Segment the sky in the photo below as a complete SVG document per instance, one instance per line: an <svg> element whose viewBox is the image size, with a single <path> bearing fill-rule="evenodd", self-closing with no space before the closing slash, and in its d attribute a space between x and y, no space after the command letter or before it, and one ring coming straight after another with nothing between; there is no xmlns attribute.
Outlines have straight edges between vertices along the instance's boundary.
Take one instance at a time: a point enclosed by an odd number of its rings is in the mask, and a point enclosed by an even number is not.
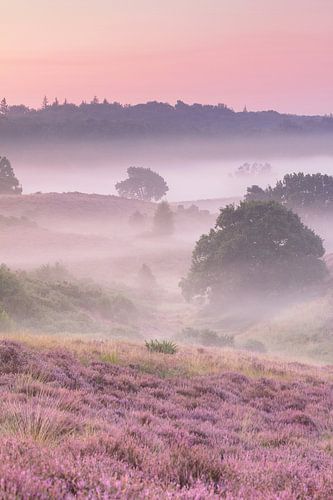
<svg viewBox="0 0 333 500"><path fill-rule="evenodd" d="M324 114L333 112L333 0L10 0L1 4L0 83L0 98L5 97L10 104L24 104L39 107L45 94L51 102L54 98L79 103L83 100L90 101L94 96L124 103L135 103L155 100L173 103L180 99L186 102L224 103L236 110L242 110L246 104L249 110L275 109L279 111L302 114Z"/></svg>

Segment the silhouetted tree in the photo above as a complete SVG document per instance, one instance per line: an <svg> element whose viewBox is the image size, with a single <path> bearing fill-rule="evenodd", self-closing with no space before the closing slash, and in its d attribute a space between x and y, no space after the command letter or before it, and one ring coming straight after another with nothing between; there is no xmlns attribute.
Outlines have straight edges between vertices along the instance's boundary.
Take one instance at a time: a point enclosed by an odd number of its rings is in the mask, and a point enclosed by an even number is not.
<svg viewBox="0 0 333 500"><path fill-rule="evenodd" d="M167 201L163 201L158 204L157 208L154 215L153 225L154 233L161 235L171 235L174 231L174 215L170 208L170 207Z"/></svg>
<svg viewBox="0 0 333 500"><path fill-rule="evenodd" d="M305 174L301 172L285 175L282 181L278 181L274 187L268 186L265 190L255 185L247 189L246 200L274 200L292 209L305 213L311 210L328 211L333 210L333 176L319 173L315 174Z"/></svg>
<svg viewBox="0 0 333 500"><path fill-rule="evenodd" d="M28 133L30 137L41 138L41 137L88 138L98 136L102 138L121 137L129 139L135 137L142 137L148 134L154 137L184 137L189 135L198 137L224 137L231 132L241 137L264 132L268 136L281 133L286 121L295 123L300 136L309 138L320 133L325 134L332 134L333 128L333 119L329 116L312 117L283 115L273 111L244 113L234 111L222 103L215 106L195 103L190 105L180 101L175 106L161 102L150 102L134 105L125 105L115 102L105 105L97 105L96 100L91 103L85 103L80 106L61 101L61 119L55 120L54 113L46 113L43 105L37 110L24 107L25 115L23 120L18 108L13 112L14 106L10 106L8 112L12 120L2 120L1 127L1 133L12 139L24 137ZM48 102L46 110L50 110Z"/></svg>
<svg viewBox="0 0 333 500"><path fill-rule="evenodd" d="M15 175L14 171L9 161L6 157L0 157L0 194L22 194L22 188L18 180Z"/></svg>
<svg viewBox="0 0 333 500"><path fill-rule="evenodd" d="M251 164L247 162L246 162L239 166L235 172L236 176L255 176L267 174L271 172L272 168L270 164L268 162L262 163L255 162Z"/></svg>
<svg viewBox="0 0 333 500"><path fill-rule="evenodd" d="M320 281L325 277L327 271L324 262L320 259L324 253L323 243L320 237L302 223L298 216L278 203L271 201L241 202L239 206L230 205L221 210L214 229L200 238L195 247L192 258L192 265L188 276L179 283L187 300L198 294L204 293L209 286L214 297L232 296L241 292L258 291L266 294L298 289Z"/></svg>
<svg viewBox="0 0 333 500"><path fill-rule="evenodd" d="M244 198L248 201L268 201L270 198L270 193L256 185L252 185L252 186L247 188L247 192Z"/></svg>
<svg viewBox="0 0 333 500"><path fill-rule="evenodd" d="M153 199L156 201L160 200L166 193L169 189L164 179L157 173L148 168L136 167L130 167L127 169L128 179L117 183L115 186L120 196L142 200L149 201Z"/></svg>
<svg viewBox="0 0 333 500"><path fill-rule="evenodd" d="M44 96L42 104L42 109L47 109L47 108L49 104L47 96Z"/></svg>
<svg viewBox="0 0 333 500"><path fill-rule="evenodd" d="M6 99L7 98L3 98L0 103L0 114L5 115L8 113L8 109L9 109Z"/></svg>

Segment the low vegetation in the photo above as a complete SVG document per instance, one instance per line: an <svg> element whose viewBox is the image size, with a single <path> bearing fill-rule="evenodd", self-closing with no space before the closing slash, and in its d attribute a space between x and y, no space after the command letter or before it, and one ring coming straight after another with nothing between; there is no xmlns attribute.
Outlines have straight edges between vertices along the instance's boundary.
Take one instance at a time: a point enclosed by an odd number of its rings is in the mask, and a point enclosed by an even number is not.
<svg viewBox="0 0 333 500"><path fill-rule="evenodd" d="M241 498L265 500L269 498L330 498L333 492L332 393L333 372L331 368L322 369L294 363L290 364L239 353L206 348L183 348L172 356L148 352L143 345L126 344L122 342L86 342L64 338L12 335L12 339L0 339L0 383L3 403L0 409L0 496L7 498L157 498Z"/></svg>
<svg viewBox="0 0 333 500"><path fill-rule="evenodd" d="M196 329L191 327L187 327L182 330L182 332L177 335L176 338L183 342L191 344L200 344L204 346L228 347L232 347L234 344L234 336L223 333L219 334L213 330L207 329Z"/></svg>
<svg viewBox="0 0 333 500"><path fill-rule="evenodd" d="M51 332L87 333L92 332L106 333L119 324L129 324L137 317L137 309L131 300L117 291L108 290L88 281L78 280L69 274L60 264L53 266L44 266L32 272L12 271L3 264L0 268L0 330L10 330L17 326L31 330Z"/></svg>
<svg viewBox="0 0 333 500"><path fill-rule="evenodd" d="M178 351L178 347L174 342L167 340L159 340L155 339L155 340L146 341L145 344L146 347L149 352L156 352L166 354L174 354Z"/></svg>

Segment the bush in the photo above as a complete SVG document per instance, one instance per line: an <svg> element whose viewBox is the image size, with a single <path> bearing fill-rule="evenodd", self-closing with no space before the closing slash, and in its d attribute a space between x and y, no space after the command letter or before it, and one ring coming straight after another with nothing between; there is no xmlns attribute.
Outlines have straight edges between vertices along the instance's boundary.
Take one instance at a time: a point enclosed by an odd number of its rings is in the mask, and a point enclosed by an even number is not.
<svg viewBox="0 0 333 500"><path fill-rule="evenodd" d="M7 313L2 307L0 304L0 331L4 332L11 331L13 328L15 323L13 321Z"/></svg>
<svg viewBox="0 0 333 500"><path fill-rule="evenodd" d="M156 352L166 354L174 354L178 351L178 347L174 342L167 340L160 341L156 339L154 340L146 341L145 344L146 348L151 352Z"/></svg>
<svg viewBox="0 0 333 500"><path fill-rule="evenodd" d="M266 348L263 343L257 340L253 339L250 339L246 341L246 342L243 346L242 345L243 349L253 352L261 353L265 353L266 352Z"/></svg>
<svg viewBox="0 0 333 500"><path fill-rule="evenodd" d="M181 333L178 337L180 340L191 343L197 343L206 346L210 346L225 347L227 346L232 347L234 344L234 340L233 336L226 334L219 334L213 330L207 329L197 329L188 327L188 328L183 329Z"/></svg>
<svg viewBox="0 0 333 500"><path fill-rule="evenodd" d="M136 318L137 310L132 301L124 295L108 290L88 281L77 280L69 275L66 269L60 263L53 266L44 266L33 272L13 272L4 265L0 266L0 330L10 330L12 320L24 328L55 332L60 331L88 333L98 331L110 331L110 321L127 324Z"/></svg>
<svg viewBox="0 0 333 500"><path fill-rule="evenodd" d="M153 222L153 230L156 235L167 236L173 234L174 230L174 215L167 201L163 201L159 203L155 212Z"/></svg>
<svg viewBox="0 0 333 500"><path fill-rule="evenodd" d="M33 274L36 278L43 281L52 282L62 281L72 278L69 272L64 265L57 261L54 265L47 264L42 266L36 270Z"/></svg>

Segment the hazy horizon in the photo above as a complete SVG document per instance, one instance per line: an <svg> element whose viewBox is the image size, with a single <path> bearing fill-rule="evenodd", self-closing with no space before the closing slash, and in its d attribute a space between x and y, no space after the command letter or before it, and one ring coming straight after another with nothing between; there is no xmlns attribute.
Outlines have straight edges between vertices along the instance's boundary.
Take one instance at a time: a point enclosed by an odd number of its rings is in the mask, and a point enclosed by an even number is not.
<svg viewBox="0 0 333 500"><path fill-rule="evenodd" d="M272 170L269 174L261 176L250 176L238 177L235 172L242 163L249 161L254 164L259 159L244 157L244 161L230 160L201 160L184 162L180 160L169 164L164 160L137 163L138 166L147 166L159 172L167 180L170 190L167 194L167 199L171 202L238 197L242 197L245 193L248 186L255 184L265 187L269 184L273 184L287 173L302 171L306 173L314 173L319 172L332 174L332 156L320 156L313 158L275 159L271 162ZM110 163L105 158L94 168L94 176L92 177L89 164L69 163L68 165L38 166L21 163L16 163L16 171L23 185L25 195L39 191L46 192L54 191L59 192L76 191L93 194L117 195L114 184L126 177L126 168L132 164L115 165L114 160ZM186 184L183 178L190 174L191 182ZM202 174L203 167L206 173L203 178Z"/></svg>

